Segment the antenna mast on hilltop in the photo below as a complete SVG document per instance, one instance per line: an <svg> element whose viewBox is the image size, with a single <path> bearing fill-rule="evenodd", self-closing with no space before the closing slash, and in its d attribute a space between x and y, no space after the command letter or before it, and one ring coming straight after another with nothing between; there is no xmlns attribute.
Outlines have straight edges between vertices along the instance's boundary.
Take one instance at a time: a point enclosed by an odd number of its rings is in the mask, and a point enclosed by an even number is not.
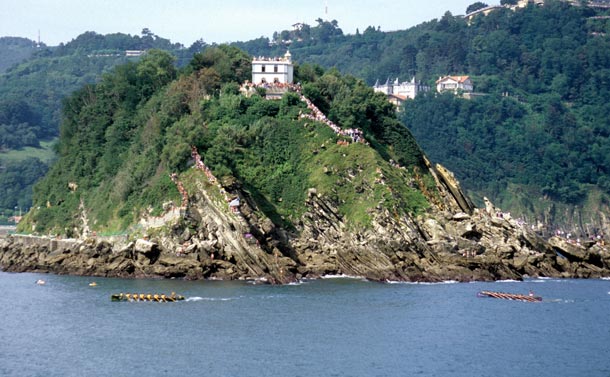
<svg viewBox="0 0 610 377"><path fill-rule="evenodd" d="M328 1L326 0L325 3L325 17L328 18Z"/></svg>

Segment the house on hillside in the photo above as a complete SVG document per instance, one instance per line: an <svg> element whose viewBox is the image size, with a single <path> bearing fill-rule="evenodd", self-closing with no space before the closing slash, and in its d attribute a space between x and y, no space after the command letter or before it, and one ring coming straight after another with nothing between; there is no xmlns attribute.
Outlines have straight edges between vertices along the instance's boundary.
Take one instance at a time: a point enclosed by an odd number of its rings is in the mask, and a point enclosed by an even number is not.
<svg viewBox="0 0 610 377"><path fill-rule="evenodd" d="M518 0L515 5L498 5L488 6L469 13L464 16L467 20L469 25L470 25L475 16L482 15L487 16L492 12L503 8L507 8L513 10L526 7L530 4L540 5L544 5L544 0ZM574 1L570 0L562 0L570 2L574 4Z"/></svg>
<svg viewBox="0 0 610 377"><path fill-rule="evenodd" d="M23 216L19 216L15 215L16 216L9 217L8 220L10 222L15 222L13 223L17 224L21 221Z"/></svg>
<svg viewBox="0 0 610 377"><path fill-rule="evenodd" d="M143 50L126 50L125 52L125 56L128 57L137 57L141 56L146 52Z"/></svg>
<svg viewBox="0 0 610 377"><path fill-rule="evenodd" d="M444 76L446 77L441 77L436 81L437 91L439 93L447 91L452 91L456 93L460 91L467 93L473 92L473 85L471 80L469 76Z"/></svg>
<svg viewBox="0 0 610 377"><path fill-rule="evenodd" d="M411 81L399 82L398 77L392 82L388 79L384 84L380 84L378 79L373 87L374 91L382 93L386 95L389 102L393 103L398 109L406 99L413 99L420 93L429 91L430 87L417 80L413 77Z"/></svg>
<svg viewBox="0 0 610 377"><path fill-rule="evenodd" d="M293 75L294 69L290 53L288 50L283 57L269 58L261 57L253 58L252 65L252 81L255 85L264 84L293 84Z"/></svg>
<svg viewBox="0 0 610 377"><path fill-rule="evenodd" d="M407 97L405 96L400 95L396 94L386 94L387 98L390 103L391 103L399 110L404 102L406 101Z"/></svg>

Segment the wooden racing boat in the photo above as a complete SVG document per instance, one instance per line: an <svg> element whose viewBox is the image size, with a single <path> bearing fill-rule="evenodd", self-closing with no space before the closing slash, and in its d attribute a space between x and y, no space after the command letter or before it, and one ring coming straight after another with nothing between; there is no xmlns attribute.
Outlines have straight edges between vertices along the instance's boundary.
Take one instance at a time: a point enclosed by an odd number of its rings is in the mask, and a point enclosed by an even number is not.
<svg viewBox="0 0 610 377"><path fill-rule="evenodd" d="M477 297L489 297L510 300L515 300L529 302L537 302L542 301L542 297L536 296L531 291L529 295L516 294L503 292L485 291L481 291L477 293Z"/></svg>
<svg viewBox="0 0 610 377"><path fill-rule="evenodd" d="M114 294L111 295L111 301L141 301L164 302L173 302L178 301L185 300L185 296L177 295L173 292L169 295L161 294L129 294L131 293L122 294L124 293Z"/></svg>

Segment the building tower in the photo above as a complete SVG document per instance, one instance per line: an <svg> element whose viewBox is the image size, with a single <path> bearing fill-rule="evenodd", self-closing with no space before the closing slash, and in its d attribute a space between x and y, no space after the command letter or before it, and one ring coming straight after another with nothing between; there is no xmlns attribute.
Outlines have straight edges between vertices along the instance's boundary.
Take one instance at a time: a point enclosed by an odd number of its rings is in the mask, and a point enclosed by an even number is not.
<svg viewBox="0 0 610 377"><path fill-rule="evenodd" d="M293 71L294 69L290 53L288 50L282 58L267 58L263 57L253 58L252 65L252 82L255 84L293 84Z"/></svg>

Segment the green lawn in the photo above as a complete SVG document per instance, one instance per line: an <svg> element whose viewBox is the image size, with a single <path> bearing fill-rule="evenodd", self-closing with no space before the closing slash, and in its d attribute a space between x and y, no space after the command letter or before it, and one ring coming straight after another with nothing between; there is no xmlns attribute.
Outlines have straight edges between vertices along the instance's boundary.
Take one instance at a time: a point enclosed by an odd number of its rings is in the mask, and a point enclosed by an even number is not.
<svg viewBox="0 0 610 377"><path fill-rule="evenodd" d="M58 139L54 139L49 141L40 141L41 148L27 147L23 148L19 150L12 150L5 153L0 153L0 161L4 161L8 162L13 161L20 161L25 159L29 157L34 157L38 158L44 162L48 162L54 158L55 154L53 151L52 146Z"/></svg>

